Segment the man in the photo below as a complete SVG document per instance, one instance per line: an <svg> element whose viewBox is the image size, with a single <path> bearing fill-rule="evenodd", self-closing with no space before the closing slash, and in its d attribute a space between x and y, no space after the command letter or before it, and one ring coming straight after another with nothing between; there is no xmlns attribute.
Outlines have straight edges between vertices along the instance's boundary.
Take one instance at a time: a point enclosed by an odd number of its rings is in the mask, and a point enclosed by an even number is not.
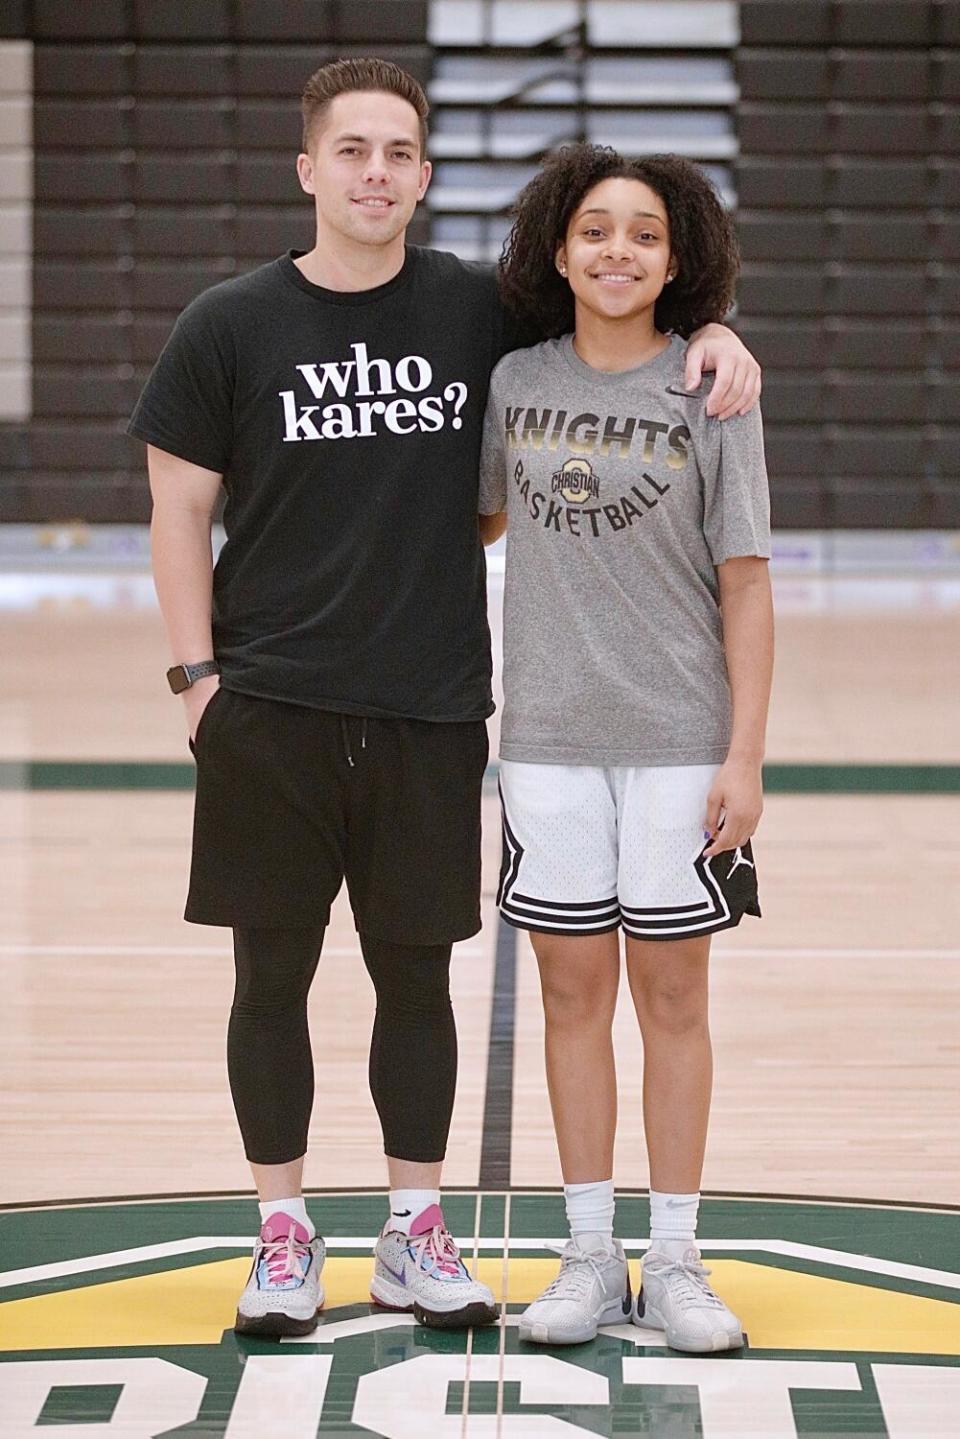
<svg viewBox="0 0 960 1439"><path fill-rule="evenodd" d="M332 902L344 877L378 1004L370 1055L370 1086L384 1132L391 1209L377 1246L372 1298L439 1327L493 1322L497 1312L490 1289L470 1279L443 1221L439 1185L454 1095L457 1049L449 992L450 946L479 929L479 818L490 695L490 656L477 511L479 445L490 371L501 355L524 341L497 298L494 272L436 251L405 247L405 229L432 173L425 156L427 101L413 77L379 59L324 65L305 86L300 183L315 202L317 244L201 294L181 316L137 406L129 431L148 442L156 584L174 661L170 686L183 696L198 773L188 920L233 928L237 984L228 1033L229 1083L259 1196L262 1226L237 1318L238 1331L273 1337L311 1332L322 1300L323 1245L306 1214L301 1185L314 1083L305 1005ZM735 336L713 325L691 346L690 384L715 365L714 412L728 415L751 406L759 390L758 369ZM212 571L209 525L222 483L227 543Z"/></svg>

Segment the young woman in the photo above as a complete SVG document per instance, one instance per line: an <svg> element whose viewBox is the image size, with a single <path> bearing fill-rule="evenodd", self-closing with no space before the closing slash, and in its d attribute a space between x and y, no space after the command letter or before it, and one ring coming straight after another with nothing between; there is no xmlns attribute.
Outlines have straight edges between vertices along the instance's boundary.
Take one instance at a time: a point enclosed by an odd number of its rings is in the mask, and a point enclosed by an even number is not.
<svg viewBox="0 0 960 1439"><path fill-rule="evenodd" d="M529 931L539 966L546 1022L546 1065L571 1233L558 1279L521 1316L521 1338L551 1344L588 1341L601 1323L625 1319L665 1330L669 1345L695 1354L741 1346L741 1323L711 1288L694 1239L713 1070L706 1003L710 935L759 910L751 838L762 810L761 766L772 663L768 496L759 412L721 421L708 415L705 393L684 391L685 335L728 310L738 269L738 249L730 221L703 172L674 155L627 161L610 150L580 144L558 152L523 191L501 264L502 289L509 302L546 320L555 339L506 356L493 373L485 426L480 512L509 516L504 617L504 710L501 741L504 854L499 903L505 920ZM651 1187L651 1238L639 1299L633 1304L623 1247L613 1238L613 1159L617 1094L611 1033L620 972L618 929L625 931L627 975L644 1045L643 1105Z"/></svg>

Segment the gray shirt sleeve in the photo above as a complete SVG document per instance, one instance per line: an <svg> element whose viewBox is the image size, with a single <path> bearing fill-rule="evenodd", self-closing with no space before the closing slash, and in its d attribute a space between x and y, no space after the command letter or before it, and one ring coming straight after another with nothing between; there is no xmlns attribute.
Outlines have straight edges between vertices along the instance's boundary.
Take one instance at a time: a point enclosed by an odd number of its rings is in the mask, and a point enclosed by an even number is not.
<svg viewBox="0 0 960 1439"><path fill-rule="evenodd" d="M719 565L732 558L746 556L771 557L768 483L763 444L763 428L760 408L756 407L746 415L725 420L709 419L704 422L710 432L704 469L704 533L713 563Z"/></svg>
<svg viewBox="0 0 960 1439"><path fill-rule="evenodd" d="M479 514L499 514L506 509L507 499L504 431L495 386L491 384L484 422L480 468L479 503Z"/></svg>

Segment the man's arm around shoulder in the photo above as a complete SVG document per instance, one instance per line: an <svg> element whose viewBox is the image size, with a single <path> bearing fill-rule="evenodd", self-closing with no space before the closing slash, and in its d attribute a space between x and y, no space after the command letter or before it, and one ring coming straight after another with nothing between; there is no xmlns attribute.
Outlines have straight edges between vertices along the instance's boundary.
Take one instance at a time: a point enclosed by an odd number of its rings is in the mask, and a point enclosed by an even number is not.
<svg viewBox="0 0 960 1439"><path fill-rule="evenodd" d="M748 413L758 402L761 391L761 367L736 334L723 324L709 323L690 335L686 356L685 385L688 390L697 390L704 371L715 371L715 379L706 403L706 414L723 420Z"/></svg>

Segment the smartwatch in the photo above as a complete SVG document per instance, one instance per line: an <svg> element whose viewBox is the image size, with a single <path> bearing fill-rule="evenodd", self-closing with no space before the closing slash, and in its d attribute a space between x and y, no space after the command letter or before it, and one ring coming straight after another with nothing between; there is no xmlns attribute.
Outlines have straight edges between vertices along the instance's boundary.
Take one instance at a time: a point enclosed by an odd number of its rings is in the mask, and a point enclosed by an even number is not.
<svg viewBox="0 0 960 1439"><path fill-rule="evenodd" d="M180 694L190 687L197 681L203 678L220 673L220 667L214 659L203 662L177 665L167 670L166 677L171 690L175 694Z"/></svg>

